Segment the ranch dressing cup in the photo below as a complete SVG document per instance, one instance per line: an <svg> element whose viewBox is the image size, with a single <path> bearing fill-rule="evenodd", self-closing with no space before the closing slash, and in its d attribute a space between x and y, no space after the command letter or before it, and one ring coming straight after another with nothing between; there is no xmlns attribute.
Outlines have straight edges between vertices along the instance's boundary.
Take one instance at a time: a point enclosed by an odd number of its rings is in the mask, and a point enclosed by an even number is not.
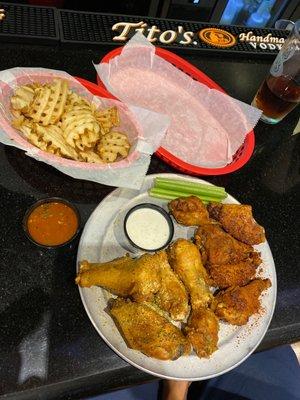
<svg viewBox="0 0 300 400"><path fill-rule="evenodd" d="M133 253L150 252L155 252L163 249L168 246L172 240L174 233L174 226L171 218L167 212L163 208L151 203L143 203L135 206L128 210L128 209L117 218L115 226L115 235L120 245L125 249Z"/></svg>

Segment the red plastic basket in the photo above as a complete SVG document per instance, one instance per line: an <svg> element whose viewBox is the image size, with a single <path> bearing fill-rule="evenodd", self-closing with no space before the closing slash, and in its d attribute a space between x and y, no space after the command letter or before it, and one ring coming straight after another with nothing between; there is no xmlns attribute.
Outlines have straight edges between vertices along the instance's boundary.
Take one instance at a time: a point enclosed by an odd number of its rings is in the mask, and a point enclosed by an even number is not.
<svg viewBox="0 0 300 400"><path fill-rule="evenodd" d="M74 78L77 80L87 89L94 95L101 97L108 98L115 98L103 87L99 86L96 84L82 78L76 77Z"/></svg>
<svg viewBox="0 0 300 400"><path fill-rule="evenodd" d="M254 150L255 138L253 130L247 134L247 135L243 144L235 154L231 163L224 167L220 168L208 168L200 167L187 163L176 157L161 146L156 152L157 155L166 162L182 172L194 175L220 175L230 173L239 169L248 162ZM205 74L182 58L167 50L157 47L156 48L156 54L172 64L179 69L196 80L206 85L210 88L213 88L225 93L223 89ZM118 47L107 54L102 58L101 63L108 63L113 58L121 53L123 47ZM97 80L99 87L104 88L105 87L97 74Z"/></svg>

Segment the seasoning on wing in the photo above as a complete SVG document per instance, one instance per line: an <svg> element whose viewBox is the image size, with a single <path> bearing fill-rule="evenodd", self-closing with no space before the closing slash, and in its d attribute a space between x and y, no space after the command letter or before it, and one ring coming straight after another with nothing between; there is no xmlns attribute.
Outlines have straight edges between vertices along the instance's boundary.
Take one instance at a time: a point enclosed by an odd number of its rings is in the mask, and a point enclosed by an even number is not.
<svg viewBox="0 0 300 400"><path fill-rule="evenodd" d="M187 325L184 330L186 335L193 347L196 353L200 357L208 357L217 350L219 323L218 319L215 315L211 309L203 307L198 307L197 309L193 309L188 319Z"/></svg>
<svg viewBox="0 0 300 400"><path fill-rule="evenodd" d="M168 262L167 253L166 255L166 251L160 252L160 261L159 268L161 279L161 284L159 290L155 296L155 303L163 310L167 311L172 319L180 321L185 320L188 315L189 311L188 299L188 295L184 285L171 268Z"/></svg>
<svg viewBox="0 0 300 400"><path fill-rule="evenodd" d="M221 227L216 223L199 226L195 233L195 241L200 250L204 263L215 264L219 265L224 264L236 263L242 260L247 259L253 250L252 246L242 243L235 239L227 233L223 231Z"/></svg>
<svg viewBox="0 0 300 400"><path fill-rule="evenodd" d="M165 311L170 314L171 318L175 320L184 320L187 316L189 311L188 302L188 297L184 286L169 266L165 250L154 254L144 254L139 258L133 259L127 256L105 263L89 263L85 261L81 263L80 271L76 279L78 285L83 287L100 286L114 294L124 297L128 296L139 302L154 302Z"/></svg>
<svg viewBox="0 0 300 400"><path fill-rule="evenodd" d="M178 223L188 226L196 226L207 223L209 222L209 218L208 213L204 204L198 197L194 196L190 196L188 197L184 197L175 199L169 202L168 206L170 212L174 217Z"/></svg>
<svg viewBox="0 0 300 400"><path fill-rule="evenodd" d="M258 312L260 308L260 302L259 298L262 292L271 286L271 283L269 279L255 279L245 286L241 287L232 287L218 293L215 298L215 314L221 319L226 321L231 324L238 325L243 325L247 323L250 316Z"/></svg>
<svg viewBox="0 0 300 400"><path fill-rule="evenodd" d="M253 217L252 212L252 207L249 205L229 204L213 203L209 203L208 208L210 217L220 222L225 231L232 235L235 238L247 244L253 245L261 243L265 241L265 233L264 228L257 223Z"/></svg>
<svg viewBox="0 0 300 400"><path fill-rule="evenodd" d="M256 269L261 263L260 253L253 252L248 259L231 264L227 264L219 265L215 264L211 265L207 265L209 273L211 280L211 285L223 289L232 286L245 286L249 281L255 277Z"/></svg>
<svg viewBox="0 0 300 400"><path fill-rule="evenodd" d="M125 296L130 291L132 284L131 277L123 272L129 270L133 267L134 260L129 257L129 254L111 261L102 263L90 263L85 260L80 263L79 272L75 280L76 284L82 287L101 286L115 294Z"/></svg>
<svg viewBox="0 0 300 400"><path fill-rule="evenodd" d="M207 273L202 264L200 253L196 245L185 239L178 239L169 247L168 251L169 261L171 266L184 284L190 296L191 306L196 309L200 306L205 306L210 303L212 295L207 284L208 278Z"/></svg>
<svg viewBox="0 0 300 400"><path fill-rule="evenodd" d="M180 330L165 318L143 303L136 303L123 299L115 299L110 308L110 312L127 344L131 348L140 351L149 357L153 357L162 360L174 360L183 355L189 355L191 350L191 346Z"/></svg>

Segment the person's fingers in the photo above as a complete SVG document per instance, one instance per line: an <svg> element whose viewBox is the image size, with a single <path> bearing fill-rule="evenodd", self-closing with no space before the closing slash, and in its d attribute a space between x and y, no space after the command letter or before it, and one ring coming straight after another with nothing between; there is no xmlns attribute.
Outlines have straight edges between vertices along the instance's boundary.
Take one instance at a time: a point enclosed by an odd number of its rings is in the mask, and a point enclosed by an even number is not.
<svg viewBox="0 0 300 400"><path fill-rule="evenodd" d="M163 382L163 393L162 400L184 400L186 399L189 386L192 383L189 381L182 381L170 380L166 380L164 381Z"/></svg>

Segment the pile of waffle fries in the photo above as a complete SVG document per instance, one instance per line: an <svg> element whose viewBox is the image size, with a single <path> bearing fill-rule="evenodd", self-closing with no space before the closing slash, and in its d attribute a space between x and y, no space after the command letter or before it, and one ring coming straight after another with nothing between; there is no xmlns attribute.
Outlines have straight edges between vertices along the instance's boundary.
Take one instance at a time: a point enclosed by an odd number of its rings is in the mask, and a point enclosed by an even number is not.
<svg viewBox="0 0 300 400"><path fill-rule="evenodd" d="M21 86L15 90L14 94L11 98L11 111L14 117L12 125L22 133L30 143L42 150L58 156L79 161L95 163L111 163L126 158L130 149L130 145L127 135L115 129L120 125L118 109L113 107L102 110L97 110L95 105L73 91L69 89L67 81L60 79L54 79L53 82L44 84L34 83Z"/></svg>

